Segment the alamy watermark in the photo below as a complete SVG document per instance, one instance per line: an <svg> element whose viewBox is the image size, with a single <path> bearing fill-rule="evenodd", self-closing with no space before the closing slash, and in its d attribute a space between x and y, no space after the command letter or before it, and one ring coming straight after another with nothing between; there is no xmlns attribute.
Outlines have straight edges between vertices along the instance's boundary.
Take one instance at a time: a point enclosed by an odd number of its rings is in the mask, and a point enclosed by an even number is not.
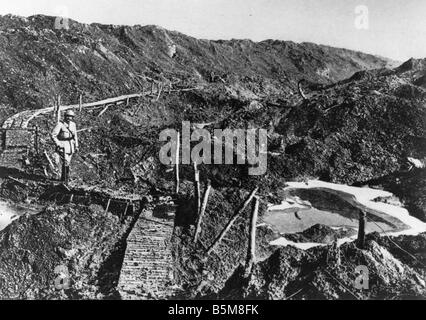
<svg viewBox="0 0 426 320"><path fill-rule="evenodd" d="M69 23L69 10L67 6L58 6L55 11L56 15L55 21L54 24L54 29L60 30L63 29L67 30L70 28Z"/></svg>
<svg viewBox="0 0 426 320"><path fill-rule="evenodd" d="M355 12L356 16L355 21L355 28L359 30L368 30L369 28L369 8L365 5L359 5L355 7Z"/></svg>
<svg viewBox="0 0 426 320"><path fill-rule="evenodd" d="M210 165L211 164L221 165L222 164L250 164L248 171L249 175L262 175L266 173L267 169L267 130L263 129L237 129L233 130L227 129L214 129L212 136L209 130L196 128L191 131L191 122L184 121L180 132L174 129L166 129L161 132L159 138L160 142L168 142L160 148L159 156L160 162L165 165L176 164L177 161L182 164L189 164L193 163ZM191 148L191 142L199 142L198 144ZM175 156L181 152L181 157Z"/></svg>
<svg viewBox="0 0 426 320"><path fill-rule="evenodd" d="M354 282L354 287L357 289L361 290L363 289L368 290L369 288L369 271L367 266L363 265L360 265L355 268L355 272L357 276Z"/></svg>
<svg viewBox="0 0 426 320"><path fill-rule="evenodd" d="M55 288L58 290L66 290L70 288L70 276L69 271L67 267L63 265L58 265L60 266L55 267L54 272L57 276L54 281Z"/></svg>

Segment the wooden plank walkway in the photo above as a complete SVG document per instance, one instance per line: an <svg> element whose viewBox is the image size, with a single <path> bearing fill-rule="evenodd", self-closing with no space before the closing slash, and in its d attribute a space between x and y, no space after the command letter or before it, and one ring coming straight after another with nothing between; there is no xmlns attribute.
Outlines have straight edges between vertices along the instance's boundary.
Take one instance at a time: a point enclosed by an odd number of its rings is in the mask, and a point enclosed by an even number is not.
<svg viewBox="0 0 426 320"><path fill-rule="evenodd" d="M54 112L54 107L49 107L40 109L23 111L12 116L4 121L2 128L4 129L13 128L11 127L27 128L29 124L35 117L53 112ZM110 104L122 104L126 102L131 99L139 98L148 94L140 93L138 94L124 95L94 102L82 104L82 109L88 108L97 107ZM61 111L65 111L71 109L77 109L81 106L78 104L73 104L75 105L61 106Z"/></svg>
<svg viewBox="0 0 426 320"><path fill-rule="evenodd" d="M27 155L27 151L30 145L26 147L22 146L19 148L13 148L9 150L3 150L2 146L7 145L9 139L13 140L21 134L20 130L28 130L29 123L38 116L54 112L54 108L51 107L33 110L26 110L18 113L10 117L3 122L2 128L4 132L8 132L8 137L2 133L0 140L0 166L22 170L24 157ZM151 94L149 93L141 93L137 94L124 95L94 102L82 104L81 108L91 108L115 104L116 105L127 103L131 100ZM80 108L80 104L75 104L76 105L61 106L61 111Z"/></svg>
<svg viewBox="0 0 426 320"><path fill-rule="evenodd" d="M127 240L127 246L118 285L118 290L124 300L137 300L166 299L174 296L176 290L173 284L174 281L173 260L170 243L173 231L173 220L154 217L152 211L147 211L141 215L130 234Z"/></svg>

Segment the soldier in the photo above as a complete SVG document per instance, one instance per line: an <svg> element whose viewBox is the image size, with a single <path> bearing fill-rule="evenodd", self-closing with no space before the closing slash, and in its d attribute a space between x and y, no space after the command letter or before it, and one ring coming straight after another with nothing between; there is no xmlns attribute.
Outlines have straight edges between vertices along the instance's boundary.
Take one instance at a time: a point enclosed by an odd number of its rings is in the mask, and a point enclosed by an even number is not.
<svg viewBox="0 0 426 320"><path fill-rule="evenodd" d="M51 136L56 146L56 151L54 157L55 162L58 169L62 161L62 166L61 181L68 185L69 177L69 168L72 156L74 153L78 152L78 141L76 125L73 121L75 114L72 110L67 110L64 116L64 120L59 122L52 131Z"/></svg>

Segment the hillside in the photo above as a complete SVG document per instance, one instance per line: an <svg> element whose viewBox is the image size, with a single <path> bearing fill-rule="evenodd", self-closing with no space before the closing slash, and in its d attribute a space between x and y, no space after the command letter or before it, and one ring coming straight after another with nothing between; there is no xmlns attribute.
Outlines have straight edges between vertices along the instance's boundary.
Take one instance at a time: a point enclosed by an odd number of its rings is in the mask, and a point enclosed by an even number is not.
<svg viewBox="0 0 426 320"><path fill-rule="evenodd" d="M306 43L298 44L291 42L269 40L257 43L247 40L216 41L200 40L155 26L119 26L95 24L82 24L71 20L69 29L54 30L55 18L41 15L26 18L8 15L0 17L0 73L2 80L0 91L0 104L8 105L18 110L46 107L55 94L61 94L63 104L76 103L81 93L88 100L138 91L147 86L147 77L171 82L204 83L222 79L230 83L242 83L245 88L260 96L287 93L295 91L297 81L303 78L316 82L329 83L349 77L357 71L384 67L391 62L385 59L357 52Z"/></svg>

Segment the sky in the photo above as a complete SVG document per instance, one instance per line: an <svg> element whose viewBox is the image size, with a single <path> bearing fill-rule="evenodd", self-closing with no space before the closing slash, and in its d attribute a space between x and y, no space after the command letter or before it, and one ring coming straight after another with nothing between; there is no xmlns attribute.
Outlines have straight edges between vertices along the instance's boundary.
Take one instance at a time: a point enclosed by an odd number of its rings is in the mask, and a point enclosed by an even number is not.
<svg viewBox="0 0 426 320"><path fill-rule="evenodd" d="M311 42L356 50L379 55L400 61L404 61L410 58L426 58L426 48L424 37L426 30L426 0L420 0L12 0L0 0L0 15L11 14L26 16L41 14L69 17L80 22L89 23L94 22L121 25L142 25L155 24L170 30L175 30L194 37L206 39L250 39L254 41L261 41L267 39L290 40L297 42Z"/></svg>

